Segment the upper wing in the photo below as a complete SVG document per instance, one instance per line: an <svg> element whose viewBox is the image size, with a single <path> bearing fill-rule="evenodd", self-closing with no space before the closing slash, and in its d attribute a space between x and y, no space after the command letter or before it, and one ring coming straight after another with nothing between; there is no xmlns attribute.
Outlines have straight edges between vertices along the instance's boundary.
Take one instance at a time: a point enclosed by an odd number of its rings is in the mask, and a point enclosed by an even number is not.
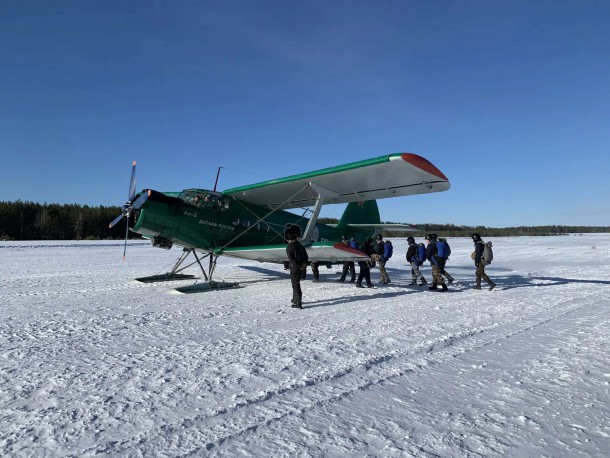
<svg viewBox="0 0 610 458"><path fill-rule="evenodd" d="M337 262L367 260L371 259L365 254L340 242L316 242L309 245L305 245L309 258L310 262ZM232 248L226 248L217 253L227 256L264 262L271 262L280 263L288 261L286 253L286 245L272 245L268 246L259 246Z"/></svg>
<svg viewBox="0 0 610 458"><path fill-rule="evenodd" d="M312 206L318 197L318 193L311 185L328 191L325 203L346 203L449 190L450 184L446 176L428 160L411 153L398 153L307 173L226 190L223 194L252 203L273 208L291 208Z"/></svg>

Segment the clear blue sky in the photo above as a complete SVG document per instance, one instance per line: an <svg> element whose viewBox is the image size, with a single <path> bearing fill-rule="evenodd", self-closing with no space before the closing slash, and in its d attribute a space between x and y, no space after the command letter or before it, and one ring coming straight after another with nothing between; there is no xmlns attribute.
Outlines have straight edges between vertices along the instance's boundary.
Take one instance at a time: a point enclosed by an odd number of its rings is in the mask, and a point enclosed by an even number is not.
<svg viewBox="0 0 610 458"><path fill-rule="evenodd" d="M119 205L126 201L131 162L138 160L138 187L170 192L191 187L212 188L218 165L223 167L219 190L397 152L412 152L428 158L448 176L453 186L449 192L379 201L383 220L416 223L430 222L493 226L560 224L610 225L609 173L610 169L610 1L254 1L23 1L0 2L0 200ZM321 216L339 216L343 208L328 206Z"/></svg>

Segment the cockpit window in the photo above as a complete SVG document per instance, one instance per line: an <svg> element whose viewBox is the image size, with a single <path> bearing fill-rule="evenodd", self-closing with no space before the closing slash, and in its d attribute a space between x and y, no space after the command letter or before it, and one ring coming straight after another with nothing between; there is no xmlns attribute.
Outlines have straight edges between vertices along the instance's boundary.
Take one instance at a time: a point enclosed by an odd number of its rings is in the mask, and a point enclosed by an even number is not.
<svg viewBox="0 0 610 458"><path fill-rule="evenodd" d="M185 203L192 205L198 208L206 208L222 210L229 208L229 201L220 193L205 190L193 189L189 189L181 192L179 196Z"/></svg>

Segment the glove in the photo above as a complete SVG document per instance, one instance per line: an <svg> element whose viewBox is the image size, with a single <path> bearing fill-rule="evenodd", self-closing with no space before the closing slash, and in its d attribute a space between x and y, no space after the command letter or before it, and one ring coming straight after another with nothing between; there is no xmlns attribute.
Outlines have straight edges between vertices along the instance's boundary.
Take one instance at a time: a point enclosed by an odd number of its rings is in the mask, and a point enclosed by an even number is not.
<svg viewBox="0 0 610 458"><path fill-rule="evenodd" d="M479 265L479 263L475 262L475 266L478 267Z"/></svg>

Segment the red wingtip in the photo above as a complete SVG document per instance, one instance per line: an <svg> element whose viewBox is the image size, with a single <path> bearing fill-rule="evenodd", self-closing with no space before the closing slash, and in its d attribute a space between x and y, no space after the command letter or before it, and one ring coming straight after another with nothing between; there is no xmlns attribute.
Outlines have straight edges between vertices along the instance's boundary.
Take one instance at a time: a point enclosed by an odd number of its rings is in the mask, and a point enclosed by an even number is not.
<svg viewBox="0 0 610 458"><path fill-rule="evenodd" d="M361 251L351 247L341 242L337 242L333 244L333 248L350 253L357 255L361 255L363 254Z"/></svg>
<svg viewBox="0 0 610 458"><path fill-rule="evenodd" d="M422 157L415 154L409 153L402 153L402 159L411 164L421 169L446 181L450 181L448 179L439 169L426 159Z"/></svg>

